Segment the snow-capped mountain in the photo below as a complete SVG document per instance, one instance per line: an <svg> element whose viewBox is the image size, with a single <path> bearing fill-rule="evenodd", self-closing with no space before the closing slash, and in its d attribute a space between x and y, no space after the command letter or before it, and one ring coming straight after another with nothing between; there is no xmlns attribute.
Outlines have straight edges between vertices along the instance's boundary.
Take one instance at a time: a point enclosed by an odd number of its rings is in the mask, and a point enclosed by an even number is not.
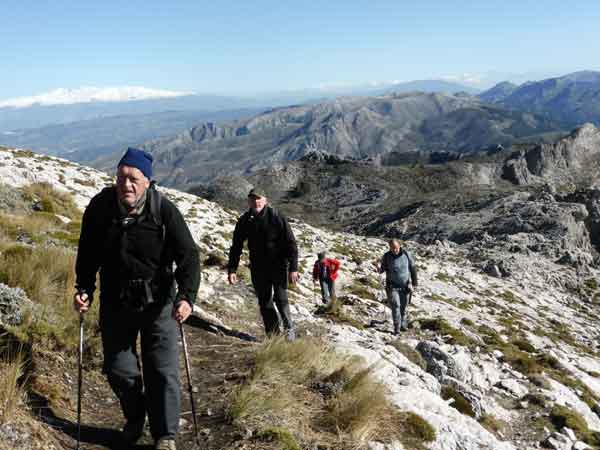
<svg viewBox="0 0 600 450"><path fill-rule="evenodd" d="M189 92L182 92L160 89L155 89L139 86L101 87L86 86L72 89L66 88L60 88L44 93L38 95L14 98L2 101L0 101L0 108L24 108L36 105L46 106L96 102L117 102L139 100L162 98L170 98L191 95Z"/></svg>

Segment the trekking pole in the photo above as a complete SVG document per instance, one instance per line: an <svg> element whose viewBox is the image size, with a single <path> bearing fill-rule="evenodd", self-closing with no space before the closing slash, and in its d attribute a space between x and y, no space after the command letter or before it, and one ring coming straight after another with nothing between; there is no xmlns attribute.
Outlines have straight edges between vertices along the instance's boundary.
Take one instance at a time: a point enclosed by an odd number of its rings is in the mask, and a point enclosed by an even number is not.
<svg viewBox="0 0 600 450"><path fill-rule="evenodd" d="M81 422L82 388L82 374L83 352L84 326L84 318L83 313L80 312L79 319L79 335L78 358L78 387L77 410L77 450L80 450L81 434Z"/></svg>
<svg viewBox="0 0 600 450"><path fill-rule="evenodd" d="M197 420L196 413L196 407L193 395L193 388L191 375L190 370L189 357L188 350L183 327L183 323L179 323L181 337L184 355L186 372L187 376L188 384L188 389L190 398L192 414L194 426L195 438L197 445L200 445Z"/></svg>

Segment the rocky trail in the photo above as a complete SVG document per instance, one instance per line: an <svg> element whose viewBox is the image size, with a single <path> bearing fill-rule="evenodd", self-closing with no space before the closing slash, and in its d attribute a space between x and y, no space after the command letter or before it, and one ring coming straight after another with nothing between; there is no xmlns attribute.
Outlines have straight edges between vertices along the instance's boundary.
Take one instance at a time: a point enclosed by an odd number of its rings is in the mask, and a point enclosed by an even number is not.
<svg viewBox="0 0 600 450"><path fill-rule="evenodd" d="M182 408L181 427L177 442L178 448L185 450L213 450L235 448L253 448L248 446L242 447L237 446L244 438L244 434L230 424L225 407L225 400L238 383L248 375L250 368L249 351L253 344L247 341L206 330L209 324L193 316L185 327L190 359L199 430L200 446L194 440L194 431L182 350L181 355ZM137 446L127 447L119 443L119 432L124 420L117 400L101 373L94 367L84 372L82 435L82 449L89 450L135 450L153 449L153 442L146 427L144 435ZM76 448L76 433L75 410L69 406L76 406L76 367L73 361L65 361L61 371L63 376L52 380L60 386L66 407L61 413L46 408L42 398L34 409L41 421L49 425L58 444L65 449ZM50 367L46 367L40 372L49 373Z"/></svg>

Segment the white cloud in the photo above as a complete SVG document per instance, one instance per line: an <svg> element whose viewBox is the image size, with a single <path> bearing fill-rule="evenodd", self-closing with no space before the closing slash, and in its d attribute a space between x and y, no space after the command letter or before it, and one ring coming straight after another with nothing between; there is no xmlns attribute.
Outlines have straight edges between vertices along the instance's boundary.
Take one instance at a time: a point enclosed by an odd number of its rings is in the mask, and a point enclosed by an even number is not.
<svg viewBox="0 0 600 450"><path fill-rule="evenodd" d="M468 73L464 73L459 75L452 75L442 76L441 79L448 81L471 85L480 86L484 81L481 75L477 74Z"/></svg>
<svg viewBox="0 0 600 450"><path fill-rule="evenodd" d="M82 87L73 89L59 88L43 94L33 96L16 98L0 101L0 108L6 107L21 108L29 107L37 104L46 106L47 105L70 104L96 102L118 102L158 98L169 98L189 95L192 93L157 89L153 89L140 86L124 86L122 87Z"/></svg>

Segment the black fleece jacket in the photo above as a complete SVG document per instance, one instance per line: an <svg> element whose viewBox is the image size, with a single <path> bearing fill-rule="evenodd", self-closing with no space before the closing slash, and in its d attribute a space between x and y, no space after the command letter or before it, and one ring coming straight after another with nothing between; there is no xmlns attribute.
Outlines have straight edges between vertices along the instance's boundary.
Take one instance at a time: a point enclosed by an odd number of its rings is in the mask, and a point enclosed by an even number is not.
<svg viewBox="0 0 600 450"><path fill-rule="evenodd" d="M164 228L154 221L150 212L150 198L147 199L144 209L138 220L130 226L124 227L120 226L120 217L115 188L106 188L93 198L84 212L76 264L76 287L92 296L96 287L96 273L100 271L101 300L111 302L117 301L124 282L137 279L152 279L158 286L162 302L177 302L183 299L193 304L196 298L200 280L200 269L198 249L181 214L175 205L165 197L161 195L160 219ZM157 195L157 191L149 188L148 195ZM177 281L177 293L174 288L174 281ZM173 262L177 266L173 273Z"/></svg>
<svg viewBox="0 0 600 450"><path fill-rule="evenodd" d="M229 274L237 271L245 240L247 240L251 267L252 270L277 269L286 267L289 272L296 272L298 268L298 251L296 241L292 230L286 218L270 206L266 206L258 215L249 210L239 218L234 231L232 245L230 249L228 268Z"/></svg>

